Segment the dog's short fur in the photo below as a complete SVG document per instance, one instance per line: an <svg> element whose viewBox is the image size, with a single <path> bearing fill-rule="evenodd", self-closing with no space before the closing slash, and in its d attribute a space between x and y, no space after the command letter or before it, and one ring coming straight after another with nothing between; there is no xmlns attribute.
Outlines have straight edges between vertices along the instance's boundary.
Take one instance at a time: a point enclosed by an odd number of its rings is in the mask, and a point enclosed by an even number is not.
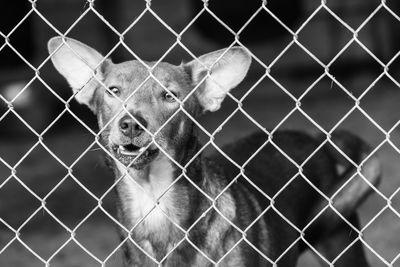
<svg viewBox="0 0 400 267"><path fill-rule="evenodd" d="M221 266L272 266L271 262L276 262L278 266L295 266L300 253L312 245L329 261L335 260L335 266L368 266L360 241L356 242L350 247L346 247L359 236L347 223L359 228L356 208L370 191L370 184L377 185L381 166L375 157L368 158L361 171L364 178L354 174L357 170L330 145L323 146L313 153L325 139L292 131L276 132L269 141L266 134L259 132L237 141L221 149L236 163L244 167L242 171L220 153L208 159L202 156L193 120L204 112L218 110L228 92L239 84L246 75L252 59L244 49L236 47L207 54L191 62L177 66L162 62L157 65L146 63L153 68L150 76L147 68L136 60L115 64L109 59L105 59L95 50L73 39L55 37L49 41L49 50L56 69L67 79L73 90L77 101L88 106L97 115L101 136L101 142L109 154L108 162L119 181L117 185L119 222L127 229L119 229L125 252L125 266L157 266L150 257L162 262L162 266L211 266L209 259ZM356 164L365 161L370 152L368 146L357 137L347 132L337 132L330 139ZM331 208L328 201L320 193L332 198ZM339 259L335 259L343 249L347 250ZM184 172L177 164L186 168Z"/></svg>

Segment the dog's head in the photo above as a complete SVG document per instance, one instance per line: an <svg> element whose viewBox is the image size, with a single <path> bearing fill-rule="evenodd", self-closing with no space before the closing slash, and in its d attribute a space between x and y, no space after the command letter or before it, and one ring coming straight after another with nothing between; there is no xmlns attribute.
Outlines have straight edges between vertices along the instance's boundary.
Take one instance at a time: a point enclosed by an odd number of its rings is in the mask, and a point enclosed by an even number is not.
<svg viewBox="0 0 400 267"><path fill-rule="evenodd" d="M77 101L88 106L97 115L102 141L116 159L125 165L138 169L144 167L159 155L160 148L174 158L178 157L181 149L187 143L192 132L193 123L189 116L195 117L206 111L214 111L218 110L226 94L240 83L247 73L251 60L250 55L242 48L234 47L228 50L221 50L204 55L188 63L177 66L162 62L156 65L147 62L148 67L135 60L114 64L110 59L106 59L97 51L78 41L68 38L55 37L49 41L48 46L52 61L55 67L66 79L72 88ZM184 109L190 116L179 110Z"/></svg>

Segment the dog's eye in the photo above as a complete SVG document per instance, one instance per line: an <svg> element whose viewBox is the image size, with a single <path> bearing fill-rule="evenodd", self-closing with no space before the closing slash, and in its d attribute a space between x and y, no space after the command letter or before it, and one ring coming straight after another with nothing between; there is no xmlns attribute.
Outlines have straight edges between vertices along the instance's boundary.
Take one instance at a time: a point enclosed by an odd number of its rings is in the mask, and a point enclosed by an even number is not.
<svg viewBox="0 0 400 267"><path fill-rule="evenodd" d="M175 102L177 97L177 95L175 93L171 92L164 92L163 95L163 99L168 102Z"/></svg>
<svg viewBox="0 0 400 267"><path fill-rule="evenodd" d="M106 92L108 95L113 96L119 96L120 94L120 89L117 87L111 87L107 89Z"/></svg>

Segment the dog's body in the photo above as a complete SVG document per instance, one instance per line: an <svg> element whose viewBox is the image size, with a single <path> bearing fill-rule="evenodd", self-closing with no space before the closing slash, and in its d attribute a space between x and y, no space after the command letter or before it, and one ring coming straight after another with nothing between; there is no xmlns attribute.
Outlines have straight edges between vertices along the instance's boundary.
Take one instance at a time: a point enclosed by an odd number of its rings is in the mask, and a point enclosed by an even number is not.
<svg viewBox="0 0 400 267"><path fill-rule="evenodd" d="M279 266L295 266L299 255L309 245L318 247L318 251L329 261L335 261L335 266L368 266L361 244L357 242L346 248L357 236L349 231L345 221L358 228L356 208L370 190L368 183L377 184L379 177L379 163L376 158L369 156L370 151L363 141L348 132L333 133L332 142L357 164L365 160L361 173L368 182L352 174L356 172L352 164L344 163L330 145L320 146L324 139L309 136L299 132L276 132L270 140L264 132L256 133L221 149L235 164L220 154L203 158L192 118L207 110L213 111L218 109L225 95L245 77L251 59L243 49L237 48L208 54L195 61L179 66L161 63L154 67L152 74L157 81L152 81L146 68L136 61L114 64L108 59L104 61L96 51L72 39L67 39L63 45L61 38L54 38L48 43L54 65L67 79L74 90L78 101L89 106L97 114L101 135L101 143L109 152L108 162L117 178L118 210L121 239L124 243L125 266L191 266L211 266L216 263L220 266L271 266L274 261ZM348 250L339 259L335 259L344 249ZM320 193L333 199L330 204Z"/></svg>

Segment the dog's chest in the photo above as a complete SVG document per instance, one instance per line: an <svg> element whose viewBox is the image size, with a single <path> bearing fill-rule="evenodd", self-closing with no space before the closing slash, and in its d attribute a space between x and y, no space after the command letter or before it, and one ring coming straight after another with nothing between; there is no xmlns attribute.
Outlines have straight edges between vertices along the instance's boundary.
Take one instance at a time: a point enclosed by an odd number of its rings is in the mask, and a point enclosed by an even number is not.
<svg viewBox="0 0 400 267"><path fill-rule="evenodd" d="M173 186L169 188L174 179L174 171L170 161L166 158L162 158L152 163L148 170L147 177L138 179L137 174L133 171L129 171L129 176L125 176L121 181L123 183L122 188L122 202L124 210L124 214L130 222L130 228L137 224L137 231L133 231L144 235L149 234L161 237L168 233L164 230L170 225L170 219L175 222L179 219L177 210L175 206L174 196L176 192Z"/></svg>

